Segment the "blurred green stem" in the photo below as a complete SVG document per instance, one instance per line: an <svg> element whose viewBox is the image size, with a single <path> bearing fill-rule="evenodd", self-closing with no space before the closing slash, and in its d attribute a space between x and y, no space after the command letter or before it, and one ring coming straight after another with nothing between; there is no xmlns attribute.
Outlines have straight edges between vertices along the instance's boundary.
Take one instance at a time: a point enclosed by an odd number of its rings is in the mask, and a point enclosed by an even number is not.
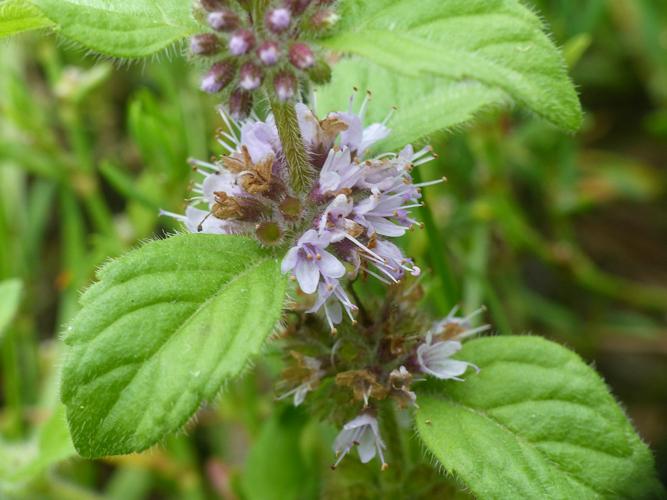
<svg viewBox="0 0 667 500"><path fill-rule="evenodd" d="M436 223L427 201L425 193L423 193L423 206L418 208L428 236L428 250L432 266L436 273L440 281L443 291L443 296L437 295L435 298L442 312L450 310L460 299L459 292L455 282L454 277L447 259L447 249ZM414 169L412 173L415 183L422 182L421 175L418 169Z"/></svg>

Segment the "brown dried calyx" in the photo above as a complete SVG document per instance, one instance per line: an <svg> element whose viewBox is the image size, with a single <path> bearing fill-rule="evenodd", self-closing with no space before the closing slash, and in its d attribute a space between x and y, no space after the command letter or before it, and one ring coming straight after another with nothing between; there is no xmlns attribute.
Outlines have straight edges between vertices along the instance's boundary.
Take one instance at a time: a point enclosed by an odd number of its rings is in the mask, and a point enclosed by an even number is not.
<svg viewBox="0 0 667 500"><path fill-rule="evenodd" d="M379 400L385 399L389 393L388 389L377 380L377 376L368 370L351 370L336 374L336 385L348 387L353 391L355 399L364 401L364 407L368 406L368 399L373 398Z"/></svg>
<svg viewBox="0 0 667 500"><path fill-rule="evenodd" d="M252 221L257 219L261 214L263 210L262 204L251 198L230 196L226 192L219 191L214 193L215 197L215 202L211 212L213 216L219 219L226 220Z"/></svg>

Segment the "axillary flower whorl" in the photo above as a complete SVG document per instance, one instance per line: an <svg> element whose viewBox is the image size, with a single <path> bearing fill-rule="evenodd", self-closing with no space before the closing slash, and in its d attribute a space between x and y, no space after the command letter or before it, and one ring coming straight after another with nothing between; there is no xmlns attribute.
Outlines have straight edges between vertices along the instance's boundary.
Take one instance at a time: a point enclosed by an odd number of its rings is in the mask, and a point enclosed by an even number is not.
<svg viewBox="0 0 667 500"><path fill-rule="evenodd" d="M255 91L264 90L281 101L291 100L297 95L300 82L327 83L332 72L311 41L327 31L337 22L338 17L332 6L334 2L323 0L287 0L270 2L262 15L244 2L236 0L202 0L198 16L208 28L208 32L193 36L190 41L190 51L194 56L206 58L211 64L201 83L201 90L210 93L224 92L228 100L228 109L234 119L245 118L250 113Z"/></svg>
<svg viewBox="0 0 667 500"><path fill-rule="evenodd" d="M322 311L332 331L346 313L353 323L357 307L340 284L345 277L354 278L360 273L373 276L386 284L397 283L407 273L416 276L421 271L390 239L400 236L418 224L410 215L410 210L420 205L421 187L440 182L444 179L418 184L412 183L411 169L434 159L430 146L416 151L409 145L398 153L369 154L370 148L390 134L386 120L364 128L363 121L368 101L368 95L356 114L352 97L348 111L332 113L320 120L305 104L296 103L296 113L311 167L316 174L311 186L301 194L290 187L288 169L273 116L262 121L254 117L236 123L223 111L225 126L217 138L227 153L209 162L192 159L192 164L202 177L195 187L195 195L184 215L165 213L182 221L190 231L254 236L261 244L288 248L282 262L282 270L294 279L303 293L315 295L310 312Z"/></svg>

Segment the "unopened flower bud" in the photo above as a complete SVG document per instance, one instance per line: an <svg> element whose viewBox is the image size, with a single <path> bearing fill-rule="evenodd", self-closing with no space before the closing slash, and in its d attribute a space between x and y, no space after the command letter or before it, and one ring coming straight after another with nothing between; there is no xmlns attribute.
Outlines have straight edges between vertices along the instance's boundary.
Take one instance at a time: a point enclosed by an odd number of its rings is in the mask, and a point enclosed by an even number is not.
<svg viewBox="0 0 667 500"><path fill-rule="evenodd" d="M223 9L226 4L226 0L200 0L200 3L203 8L209 12Z"/></svg>
<svg viewBox="0 0 667 500"><path fill-rule="evenodd" d="M289 50L289 61L296 67L303 70L310 68L315 62L314 54L308 45L301 43L296 43L291 46Z"/></svg>
<svg viewBox="0 0 667 500"><path fill-rule="evenodd" d="M315 13L312 17L310 21L311 25L316 29L322 30L326 30L330 29L340 20L340 16L332 9L321 9Z"/></svg>
<svg viewBox="0 0 667 500"><path fill-rule="evenodd" d="M280 55L280 50L279 46L276 42L269 41L265 42L258 48L257 53L259 58L265 65L270 66L275 64L278 62Z"/></svg>
<svg viewBox="0 0 667 500"><path fill-rule="evenodd" d="M308 7L311 3L312 0L288 0L287 3L293 15L301 15Z"/></svg>
<svg viewBox="0 0 667 500"><path fill-rule="evenodd" d="M201 82L201 89L208 93L217 93L227 86L233 79L236 73L236 65L234 61L226 60L214 64Z"/></svg>
<svg viewBox="0 0 667 500"><path fill-rule="evenodd" d="M209 25L212 28L217 31L228 32L232 31L238 28L239 24L239 18L234 12L228 9L223 9L223 10L211 12L208 16L207 20Z"/></svg>
<svg viewBox="0 0 667 500"><path fill-rule="evenodd" d="M192 36L190 40L190 48L193 55L212 55L218 52L219 46L217 37L209 33Z"/></svg>
<svg viewBox="0 0 667 500"><path fill-rule="evenodd" d="M249 62L242 65L240 71L240 77L239 86L246 90L253 90L257 88L261 85L263 78L263 73L260 67L251 62Z"/></svg>
<svg viewBox="0 0 667 500"><path fill-rule="evenodd" d="M255 45L255 37L252 31L242 29L235 32L229 40L229 51L232 55L239 56L251 51Z"/></svg>
<svg viewBox="0 0 667 500"><path fill-rule="evenodd" d="M288 8L281 7L281 8L272 9L268 11L265 17L265 22L267 29L274 33L282 33L289 27L291 20L291 14Z"/></svg>
<svg viewBox="0 0 667 500"><path fill-rule="evenodd" d="M295 76L290 72L284 71L277 74L274 79L274 89L279 100L282 101L286 101L292 99L296 93L297 85L297 81Z"/></svg>
<svg viewBox="0 0 667 500"><path fill-rule="evenodd" d="M312 67L308 69L308 75L311 81L314 83L322 85L330 82L332 74L331 68L327 62L321 59L316 61Z"/></svg>
<svg viewBox="0 0 667 500"><path fill-rule="evenodd" d="M256 234L258 238L262 243L267 244L273 244L277 243L280 239L281 235L280 227L277 223L273 222L264 222L256 225Z"/></svg>
<svg viewBox="0 0 667 500"><path fill-rule="evenodd" d="M229 102L229 111L233 119L238 120L245 118L250 114L252 107L252 100L253 102L252 94L242 89L236 89L231 94Z"/></svg>

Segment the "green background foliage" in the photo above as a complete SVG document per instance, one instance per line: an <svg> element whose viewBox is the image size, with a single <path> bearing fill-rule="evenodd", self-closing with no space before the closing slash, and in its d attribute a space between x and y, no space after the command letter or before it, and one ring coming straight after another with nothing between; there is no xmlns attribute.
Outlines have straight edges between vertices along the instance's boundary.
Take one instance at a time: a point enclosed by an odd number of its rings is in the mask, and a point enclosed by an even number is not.
<svg viewBox="0 0 667 500"><path fill-rule="evenodd" d="M434 57L426 68L402 59L398 66L381 52L372 64L355 57L336 66L333 85L317 92L320 111L344 106L352 86L373 91L369 114L383 120L392 105L399 106L391 123L398 133L389 148L426 134L441 159L418 172L424 179L446 175L449 183L426 191L425 228L404 240L408 253L428 270L424 307L443 316L456 300L469 310L484 302L489 308L486 319L499 335L536 332L571 348L599 370L654 453L659 472L667 465L665 339L667 272L664 262L667 113L667 10L652 0L533 1L524 3L545 20L556 46L562 47L584 109L583 127L577 135L565 135L547 122L573 128L578 120L575 108L566 116L524 86L517 90L482 77L439 68ZM227 384L221 396L207 403L183 432L169 436L146 454L88 460L77 457L65 431L64 408L58 405L55 367L62 366L60 329L78 313L80 291L91 284L97 267L148 239L172 233L175 223L157 215L158 207L181 212L192 174L185 161L188 156L203 158L217 151L211 132L221 123L214 111L216 100L197 92L199 73L179 58L150 58L140 64L115 66L83 55L83 44L109 54L100 44L115 27L93 8L103 2L69 2L49 17L49 2L3 1L0 36L21 30L17 40L2 40L0 84L0 280L19 277L24 287L20 308L0 341L0 496L59 498L253 498L248 485L263 472L267 436L279 429L289 435L303 416L284 416L272 386L280 369L279 343L269 345L255 369ZM381 478L375 464L365 468L348 459L336 473L329 470L333 432L309 422L296 448L293 440L282 442L275 452L294 461L283 477L295 477L303 470L315 477L315 488L334 498L378 498L382 484L404 481L414 498L462 498L456 480L433 472L417 438L404 442L406 469ZM190 20L167 9L156 14L159 2L131 2L138 12L123 21L153 34L113 49L114 55L139 56L162 49L191 31ZM555 68L555 52L547 45L537 17L525 12L520 19L504 19L506 31L525 33L507 66L538 70L525 40L544 50ZM406 15L400 24L419 40L419 57L455 27L444 15L437 18L437 29L413 28L414 16ZM71 15L76 6L87 29L49 35L56 16ZM483 53L493 54L501 32L461 38L457 53L488 42ZM500 2L449 2L456 5L499 6ZM369 19L354 17L357 37ZM572 94L562 87L552 100ZM388 78L390 69L402 69L402 75ZM392 8L405 9L406 2L395 2ZM466 391L468 381L452 390Z"/></svg>

